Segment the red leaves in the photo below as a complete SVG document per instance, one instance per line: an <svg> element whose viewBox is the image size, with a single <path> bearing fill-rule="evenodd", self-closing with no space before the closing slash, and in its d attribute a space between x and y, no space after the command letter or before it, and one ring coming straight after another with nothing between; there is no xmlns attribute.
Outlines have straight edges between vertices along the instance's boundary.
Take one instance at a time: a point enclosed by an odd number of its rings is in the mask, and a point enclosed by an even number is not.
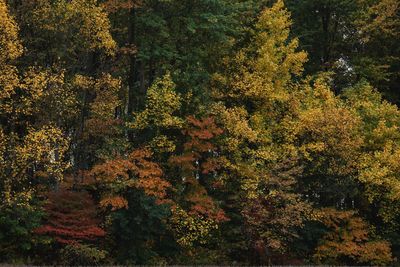
<svg viewBox="0 0 400 267"><path fill-rule="evenodd" d="M48 202L45 208L48 215L47 223L43 226L36 229L35 233L43 235L48 235L54 237L56 241L61 244L74 244L84 242L93 241L104 236L105 236L105 231L99 227L100 220L96 219L96 206L89 194L86 192L76 192L63 189L59 191L48 193Z"/></svg>

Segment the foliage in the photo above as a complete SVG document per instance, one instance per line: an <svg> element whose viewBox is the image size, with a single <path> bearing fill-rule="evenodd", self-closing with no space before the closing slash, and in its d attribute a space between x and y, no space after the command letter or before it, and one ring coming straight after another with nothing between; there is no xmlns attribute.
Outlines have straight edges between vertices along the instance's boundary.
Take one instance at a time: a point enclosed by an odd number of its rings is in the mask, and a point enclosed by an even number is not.
<svg viewBox="0 0 400 267"><path fill-rule="evenodd" d="M107 256L106 252L87 245L77 244L79 245L68 245L60 251L61 256L60 263L64 265L77 266L97 266L103 263Z"/></svg>
<svg viewBox="0 0 400 267"><path fill-rule="evenodd" d="M61 61L69 62L68 68L75 68L82 64L80 61L88 57L88 53L95 51L110 55L114 53L116 48L116 44L110 33L110 22L105 11L99 5L96 0L75 1L52 1L45 0L41 1L30 1L18 7L24 14L20 14L24 16L21 24L32 31L23 36L28 40L28 57L34 57L33 53L40 53L35 57L41 60L50 60L54 62ZM34 38L38 33L41 38Z"/></svg>
<svg viewBox="0 0 400 267"><path fill-rule="evenodd" d="M1 19L0 38L0 57L1 67L10 60L13 60L19 57L22 53L22 47L18 35L19 30L17 25L15 21L9 12L5 1L1 1L0 4Z"/></svg>
<svg viewBox="0 0 400 267"><path fill-rule="evenodd" d="M329 229L320 242L313 257L315 258L317 262L322 262L334 264L343 261L347 261L349 259L355 263L360 264L386 265L391 263L393 259L391 254L389 242L385 241L372 239L368 224L361 218L357 216L351 211L338 211L328 208L321 210L318 214L319 220Z"/></svg>
<svg viewBox="0 0 400 267"><path fill-rule="evenodd" d="M166 227L165 220L169 217L171 212L168 205L161 205L156 203L153 197L146 196L144 193L136 190L130 190L127 196L127 201L128 207L124 209L120 209L111 214L111 227L110 231L113 237L112 247L116 258L119 262L127 264L159 264L166 261L165 256L170 256L175 251L177 247L169 232Z"/></svg>
<svg viewBox="0 0 400 267"><path fill-rule="evenodd" d="M0 260L13 263L83 265L119 264L172 265L286 265L291 264L382 265L397 264L400 257L400 158L399 65L399 5L397 0L285 0L163 0L0 0Z"/></svg>
<svg viewBox="0 0 400 267"><path fill-rule="evenodd" d="M74 245L86 242L92 242L104 236L105 234L104 230L99 227L100 222L96 217L97 211L93 201L88 193L84 192L75 192L61 188L60 191L52 192L48 193L48 202L45 207L47 215L46 224L35 229L35 233L53 237L56 242L63 245Z"/></svg>
<svg viewBox="0 0 400 267"><path fill-rule="evenodd" d="M234 63L237 69L234 75L230 75L229 65L227 78L216 76L216 98L224 100L226 107L216 104L214 112L226 130L226 138L223 142L222 150L228 162L224 164L224 175L228 186L234 186L232 194L240 194L237 205L243 218L244 228L244 233L248 238L247 242L249 250L254 252L268 250L279 253L283 251L296 236L297 228L302 226L308 206L294 190L296 182L295 178L301 171L296 161L297 155L290 150L291 143L287 142L279 136L278 132L283 132L279 125L282 119L279 113L288 103L292 77L300 74L306 57L305 52L296 52L297 44L296 38L288 42L290 21L289 14L285 8L282 1L278 1L270 8L264 10L260 15L253 38L254 42L246 49L238 53ZM259 255L251 261L255 262L263 255ZM266 259L262 259L260 263L266 263Z"/></svg>
<svg viewBox="0 0 400 267"><path fill-rule="evenodd" d="M112 209L127 208L127 201L122 197L128 188L135 188L141 190L147 195L156 199L160 204L166 201L167 189L172 186L170 183L162 178L162 170L158 164L151 161L151 152L146 149L139 149L132 152L127 159L116 159L97 165L90 171L89 175L93 180L94 184L100 187L106 187L104 198L100 202L101 205L106 206L111 205Z"/></svg>
<svg viewBox="0 0 400 267"><path fill-rule="evenodd" d="M25 192L15 196L10 202L3 202L0 206L0 249L2 253L0 260L4 262L23 261L29 258L35 250L35 247L40 244L45 244L49 241L35 235L32 231L40 225L44 212L37 205L37 200L32 196L32 192Z"/></svg>
<svg viewBox="0 0 400 267"><path fill-rule="evenodd" d="M172 212L172 215L170 219L171 227L176 239L177 243L184 247L189 247L193 246L195 242L201 244L206 244L209 237L210 232L215 229L218 229L218 226L215 221L211 218L204 217L200 215L188 213L184 210L179 207L175 207Z"/></svg>

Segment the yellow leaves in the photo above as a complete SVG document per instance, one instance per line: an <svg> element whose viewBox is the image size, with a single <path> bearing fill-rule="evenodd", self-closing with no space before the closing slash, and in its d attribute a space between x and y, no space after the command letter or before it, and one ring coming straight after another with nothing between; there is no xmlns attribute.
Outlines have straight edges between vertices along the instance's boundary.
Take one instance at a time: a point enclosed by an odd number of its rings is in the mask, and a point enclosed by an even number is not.
<svg viewBox="0 0 400 267"><path fill-rule="evenodd" d="M86 1L79 0L77 1L71 1L70 11L82 10L82 13L77 16L84 20L79 29L82 35L88 39L89 48L93 50L104 50L106 54L110 54L111 55L115 53L116 44L112 37L110 33L111 26L108 18L106 14L101 7L97 6L96 7L97 1L90 0L86 5L82 4Z"/></svg>
<svg viewBox="0 0 400 267"><path fill-rule="evenodd" d="M6 135L4 133L2 128L0 128L0 166L3 166L4 160L4 153L6 149Z"/></svg>
<svg viewBox="0 0 400 267"><path fill-rule="evenodd" d="M174 152L176 148L176 147L175 143L166 136L164 135L159 135L151 140L149 146L151 147L152 151L159 153L168 152Z"/></svg>
<svg viewBox="0 0 400 267"><path fill-rule="evenodd" d="M97 78L79 75L75 75L73 82L76 91L81 91L86 98L91 100L89 104L89 112L88 117L85 121L85 130L83 136L84 139L89 139L93 137L105 138L114 136L121 133L119 126L123 124L122 120L115 118L116 109L122 104L119 95L121 87L121 80L113 77L109 74L105 74L103 73ZM88 103L81 103L82 107Z"/></svg>
<svg viewBox="0 0 400 267"><path fill-rule="evenodd" d="M291 75L300 75L307 57L306 52L295 52L298 46L298 39L290 40L286 45L289 34L291 22L290 19L290 13L286 10L282 1L277 1L272 7L263 11L256 26L258 31L256 38L258 57L255 62L254 68L255 74L265 81L263 86L268 86L268 82L272 83L274 93L279 97L279 90L285 90L284 86L290 81Z"/></svg>
<svg viewBox="0 0 400 267"><path fill-rule="evenodd" d="M255 142L257 138L257 132L253 130L249 124L247 111L242 107L226 108L222 105L217 105L212 106L212 113L217 116L224 128L227 133L228 137L225 141L225 148L229 151L233 152L238 150L240 145L247 141L251 142Z"/></svg>
<svg viewBox="0 0 400 267"><path fill-rule="evenodd" d="M48 71L43 71L37 68L29 68L20 79L17 68L8 63L22 55L23 49L18 39L18 27L12 17L9 15L5 1L1 0L0 5L0 115L5 115L7 135L1 131L0 138L0 167L0 186L4 189L2 193L5 198L9 199L14 192L18 195L18 190L28 191L35 186L31 183L26 183L29 177L33 176L37 178L36 174L41 173L43 177L50 177L56 180L61 179L64 171L69 165L64 161L64 156L68 148L68 140L60 129L50 124L52 120L48 118L46 122L41 124L40 118L36 117L34 121L43 127L30 127L30 120L25 118L23 122L23 128L19 129L18 136L14 131L20 115L32 115L39 112L44 100L48 94L48 90L63 84L63 75L53 75Z"/></svg>
<svg viewBox="0 0 400 267"><path fill-rule="evenodd" d="M114 119L115 115L115 109L122 104L119 98L119 91L121 87L121 80L113 77L109 74L103 74L97 79L80 75L75 75L74 82L75 86L79 87L95 96L93 101L90 104L90 110L92 118L105 119Z"/></svg>
<svg viewBox="0 0 400 267"><path fill-rule="evenodd" d="M271 39L266 35L276 35L281 38L276 39L276 42L285 42L289 35L289 28L291 25L290 17L290 13L286 9L282 0L278 0L272 7L264 10L261 14L258 22L256 25L257 29L265 31L260 37L260 39Z"/></svg>
<svg viewBox="0 0 400 267"><path fill-rule="evenodd" d="M36 115L37 121L44 120L45 122L60 122L60 118L67 119L74 116L77 110L77 103L76 94L69 88L65 82L64 71L54 72L34 67L28 68L21 78L19 78L15 68L11 67L9 73L4 73L4 77L0 72L0 87L3 82L6 85L0 95L0 100L2 104L0 107L0 113L16 115Z"/></svg>
<svg viewBox="0 0 400 267"><path fill-rule="evenodd" d="M29 209L31 210L36 208L32 206L30 202L35 195L35 191L31 190L25 190L27 191L19 192L4 192L2 202L1 201L0 207L3 205L16 206L22 208Z"/></svg>
<svg viewBox="0 0 400 267"><path fill-rule="evenodd" d="M245 194L246 198L250 200L255 199L259 197L259 189L258 191L259 185L261 180L259 176L249 176L251 177L246 177L241 180L241 188Z"/></svg>
<svg viewBox="0 0 400 267"><path fill-rule="evenodd" d="M297 85L296 89L291 96L293 103L294 108L293 112L298 112L303 110L312 109L317 109L315 108L323 109L339 107L342 105L339 97L335 96L329 85L330 79L329 75L322 74L316 77L316 80L311 83L308 79L304 80L301 84Z"/></svg>
<svg viewBox="0 0 400 267"><path fill-rule="evenodd" d="M156 80L148 90L146 100L146 107L142 112L134 114L135 116L135 121L130 126L131 128L138 129L144 129L150 126L161 128L181 128L183 124L183 120L173 114L181 108L181 96L175 92L175 86L169 74L167 74L161 79Z"/></svg>
<svg viewBox="0 0 400 267"><path fill-rule="evenodd" d="M19 29L14 19L9 13L7 5L5 0L0 0L0 74L4 64L8 61L13 60L19 57L22 53L23 49L18 37L18 33Z"/></svg>
<svg viewBox="0 0 400 267"><path fill-rule="evenodd" d="M351 108L355 110L363 119L364 123L364 127L367 134L375 127L377 126L378 122L384 120L388 126L395 124L400 125L400 112L396 105L391 104L386 101L382 100L382 97L378 91L368 84L363 81L355 86L346 90L343 95L346 97L346 104Z"/></svg>
<svg viewBox="0 0 400 267"><path fill-rule="evenodd" d="M56 182L62 179L64 170L69 166L64 160L64 156L68 148L68 140L60 129L53 126L45 126L40 129L29 128L26 136L19 138L14 134L5 135L0 132L0 137L3 137L0 143L0 186L4 189L2 195L10 197L14 192L14 188L20 188L21 187L25 190L29 190L35 187L32 183L26 183L32 170L37 174L42 173L43 177L55 179L49 182Z"/></svg>
<svg viewBox="0 0 400 267"><path fill-rule="evenodd" d="M210 234L212 230L218 229L218 224L211 219L202 216L196 215L191 215L184 210L180 206L176 206L172 208L172 215L169 221L169 226L174 234L177 241L181 246L186 247L190 247L197 243L202 244L206 244Z"/></svg>
<svg viewBox="0 0 400 267"><path fill-rule="evenodd" d="M96 0L78 0L66 1L65 0L52 3L48 2L42 3L33 11L33 22L39 27L46 31L49 31L54 36L58 35L65 39L70 44L69 51L75 53L78 51L104 51L104 53L110 55L114 54L116 48L116 44L110 33L110 23L106 12L98 5Z"/></svg>
<svg viewBox="0 0 400 267"><path fill-rule="evenodd" d="M15 111L22 114L31 114L37 111L37 107L35 104L42 98L44 90L45 90L48 83L47 77L48 73L44 72L31 68L24 74L24 78L21 80L20 87L23 91L21 96L19 100L21 103L21 105L18 105Z"/></svg>
<svg viewBox="0 0 400 267"><path fill-rule="evenodd" d="M400 151L399 147L400 135L399 131L400 123L400 111L396 106L384 101L379 93L369 85L364 82L346 90L344 94L348 108L358 113L361 119L360 130L364 137L358 161L356 166L358 173L356 177L363 185L365 189L364 194L370 203L380 203L378 214L385 223L390 223L394 224L394 217L400 215L400 209L394 207L397 207L400 199L400 177L398 174L400 171Z"/></svg>
<svg viewBox="0 0 400 267"><path fill-rule="evenodd" d="M228 99L233 98L240 102L248 100L252 102L258 110L264 110L267 112L273 108L275 102L284 102L288 100L291 85L291 77L302 74L303 66L307 57L305 52L296 52L298 45L298 39L288 40L291 22L289 12L284 8L283 1L279 1L270 8L265 9L261 14L256 25L256 30L253 37L254 41L249 47L238 52L232 60L228 64L227 68L230 72L226 78L220 75L214 75L214 82L221 92L214 90L213 95L218 98L224 98Z"/></svg>
<svg viewBox="0 0 400 267"><path fill-rule="evenodd" d="M22 55L23 49L18 37L18 33L19 29L16 23L9 13L7 5L4 0L0 0L0 112L8 113L12 111L12 106L5 101L10 98L14 93L19 81L17 69L13 66L8 63Z"/></svg>
<svg viewBox="0 0 400 267"><path fill-rule="evenodd" d="M400 179L399 175L400 169L400 147L392 142L388 142L384 145L383 150L364 154L361 159L359 165L359 170L360 168L358 179L365 184L367 191L367 195L370 202L384 197L391 201L400 201Z"/></svg>
<svg viewBox="0 0 400 267"><path fill-rule="evenodd" d="M378 123L377 127L373 130L369 140L368 141L368 145L371 149L372 148L384 147L388 140L397 142L400 141L400 128L399 130L400 125L396 125L391 123L387 123L385 119L381 119Z"/></svg>
<svg viewBox="0 0 400 267"><path fill-rule="evenodd" d="M60 129L52 126L45 126L39 130L31 130L25 138L22 146L16 148L16 152L18 156L16 164L16 170L14 170L15 178L24 170L20 168L27 168L30 164L39 163L45 166L45 170L56 178L61 179L63 171L69 166L62 160L68 148L68 140Z"/></svg>
<svg viewBox="0 0 400 267"><path fill-rule="evenodd" d="M339 98L334 96L327 86L324 79L317 79L313 86L304 85L304 90L294 92L293 97L299 104L292 111L294 116L288 119L292 123L286 123L288 128L287 132L291 132L294 144L300 155L314 166L315 169L320 171L325 174L334 175L348 175L355 172L356 161L363 143L361 128L362 124L361 119L355 111L350 109L343 104ZM326 167L323 171L322 166Z"/></svg>
<svg viewBox="0 0 400 267"><path fill-rule="evenodd" d="M391 36L396 37L399 33L400 20L398 18L398 13L400 9L400 3L396 0L382 0L378 1L372 1L372 5L368 6L365 11L362 15L360 19L354 23L360 28L360 32L363 38L363 41L368 42L375 36Z"/></svg>
<svg viewBox="0 0 400 267"><path fill-rule="evenodd" d="M19 84L19 80L18 73L16 67L8 65L2 65L4 66L0 66L0 104L1 102L0 108L0 112L9 113L13 112L13 107L9 100L14 94L16 89Z"/></svg>

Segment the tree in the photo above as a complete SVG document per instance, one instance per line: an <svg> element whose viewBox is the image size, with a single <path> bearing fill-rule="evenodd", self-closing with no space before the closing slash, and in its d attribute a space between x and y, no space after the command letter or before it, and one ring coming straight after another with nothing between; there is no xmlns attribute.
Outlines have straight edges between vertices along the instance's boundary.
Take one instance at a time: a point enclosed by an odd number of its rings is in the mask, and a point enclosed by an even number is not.
<svg viewBox="0 0 400 267"><path fill-rule="evenodd" d="M168 195L172 185L163 177L163 172L159 165L151 160L153 155L149 149L137 149L129 154L127 158L119 158L107 161L101 164L95 165L88 174L90 178L85 181L96 188L96 192L101 196L100 206L109 210L109 219L108 230L113 234L111 246L116 250L117 259L121 262L140 264L150 263L161 254L159 247L160 243L165 245L164 237L172 239L169 235L166 226L166 220L170 215L172 202Z"/></svg>
<svg viewBox="0 0 400 267"><path fill-rule="evenodd" d="M353 61L360 76L368 80L374 87L379 89L388 100L397 104L399 103L398 87L399 75L399 50L397 45L400 28L400 19L399 14L400 6L397 1L389 0L383 1L362 1L363 5L359 11L358 16L354 23L358 30L359 36L357 36L361 42L358 47L358 52Z"/></svg>
<svg viewBox="0 0 400 267"><path fill-rule="evenodd" d="M234 205L239 209L248 238L246 242L249 250L257 251L261 245L261 251L268 250L277 253L282 252L296 235L297 228L302 226L308 206L294 190L296 182L295 176L300 170L297 165L297 156L290 149L292 145L278 135L283 132L279 125L282 121L282 112L287 109L289 94L293 78L301 73L306 56L305 52L296 52L297 46L297 39L288 40L290 23L288 10L284 9L283 1L279 1L270 8L265 9L261 14L257 23L252 44L237 55L234 62L236 70L227 69L228 74L215 76L215 97L224 101L225 107L222 103L214 106L214 113L224 130L226 138L223 142L221 152L227 159L227 163L221 168L227 173L223 176L225 184L233 194L239 194ZM268 259L261 256L249 260L255 261L259 259L258 263L266 263ZM285 214L285 223L281 220L281 214ZM287 169L282 167L289 162Z"/></svg>
<svg viewBox="0 0 400 267"><path fill-rule="evenodd" d="M338 211L331 209L324 209L319 212L320 220L328 229L327 233L323 237L315 251L314 258L317 262L321 262L333 264L343 261L349 262L353 262L357 264L363 264L386 265L391 263L393 259L392 257L389 242L377 239L375 240L371 238L371 234L368 229L368 224L361 218L351 211Z"/></svg>
<svg viewBox="0 0 400 267"><path fill-rule="evenodd" d="M303 264L380 265L395 264L400 255L400 163L400 115L397 107L384 100L397 101L398 69L399 3L395 0L302 0L277 0L0 0L0 230L0 260L28 264L94 265L102 264L189 265L299 265Z"/></svg>
<svg viewBox="0 0 400 267"><path fill-rule="evenodd" d="M0 250L4 253L0 256L0 260L4 262L13 262L17 260L25 260L29 258L32 260L36 259L37 250L36 248L41 245L46 245L48 241L44 238L37 237L33 232L34 229L40 226L44 213L34 196L33 192L23 192L13 197L11 201L0 203Z"/></svg>
<svg viewBox="0 0 400 267"><path fill-rule="evenodd" d="M112 55L115 51L116 45L110 33L110 23L108 19L107 14L99 5L97 0L73 1L57 1L42 0L38 1L10 1L10 6L14 8L19 23L23 29L21 37L27 47L26 59L24 61L30 64L37 63L43 66L47 66L58 65L70 71L82 71L89 74L93 74L94 66L97 60L95 54L99 56Z"/></svg>
<svg viewBox="0 0 400 267"><path fill-rule="evenodd" d="M294 23L293 31L295 36L299 36L301 47L309 53L311 59L306 66L306 70L309 74L319 71L330 71L334 73L333 89L337 93L348 86L357 82L361 77L366 79L382 92L389 101L397 103L398 99L396 83L398 79L398 50L396 45L399 28L398 5L397 1L358 1L336 0L334 1L287 1L288 9L292 11Z"/></svg>
<svg viewBox="0 0 400 267"><path fill-rule="evenodd" d="M15 60L23 51L18 39L18 28L15 22L8 12L5 3L1 2L0 8L3 13L2 20L4 20L0 37L2 46L2 51L6 52L0 60L0 72L3 82L1 86L1 100L0 118L1 124L0 132L2 136L0 163L2 167L0 185L4 202L11 201L13 194L26 190L34 189L36 183L32 183L32 179L43 174L48 177L53 178L52 182L56 181L61 178L62 172L67 165L63 158L68 146L68 142L61 129L48 122L44 123L35 123L35 118L48 83L46 78L32 70L25 73L25 77L19 77L16 66L11 64L11 60Z"/></svg>

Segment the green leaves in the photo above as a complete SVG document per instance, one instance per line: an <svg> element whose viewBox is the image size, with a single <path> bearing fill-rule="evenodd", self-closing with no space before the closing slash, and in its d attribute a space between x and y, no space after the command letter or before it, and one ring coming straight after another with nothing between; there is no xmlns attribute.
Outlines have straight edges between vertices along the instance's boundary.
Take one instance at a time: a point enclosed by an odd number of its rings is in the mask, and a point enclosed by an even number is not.
<svg viewBox="0 0 400 267"><path fill-rule="evenodd" d="M36 237L33 233L33 230L39 226L44 215L43 210L38 207L38 200L33 197L31 192L24 192L16 196L8 202L2 202L0 205L0 248L3 253L0 255L0 260L10 262L16 260L21 260L30 255L36 252L35 247L41 244L45 244L47 240Z"/></svg>

